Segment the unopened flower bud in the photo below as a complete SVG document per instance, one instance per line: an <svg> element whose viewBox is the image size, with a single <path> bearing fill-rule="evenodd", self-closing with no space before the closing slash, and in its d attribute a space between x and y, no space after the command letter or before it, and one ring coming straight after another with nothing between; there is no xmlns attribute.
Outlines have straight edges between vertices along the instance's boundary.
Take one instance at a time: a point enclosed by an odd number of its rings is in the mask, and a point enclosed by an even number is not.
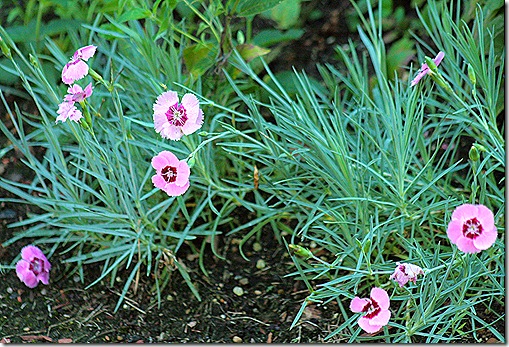
<svg viewBox="0 0 509 347"><path fill-rule="evenodd" d="M2 52L8 59L12 59L12 56L10 48L7 45L4 40L0 37L0 48Z"/></svg>
<svg viewBox="0 0 509 347"><path fill-rule="evenodd" d="M476 76L473 68L471 64L468 64L468 75L471 82L474 86L476 83Z"/></svg>
<svg viewBox="0 0 509 347"><path fill-rule="evenodd" d="M480 159L480 155L479 152L475 146L471 146L470 150L469 151L469 158L473 161L478 161Z"/></svg>
<svg viewBox="0 0 509 347"><path fill-rule="evenodd" d="M191 168L195 165L196 161L195 157L193 155L191 158L190 157L188 161L187 159L187 163L189 167L190 168Z"/></svg>
<svg viewBox="0 0 509 347"><path fill-rule="evenodd" d="M309 250L308 249L298 245L290 244L289 243L289 247L293 252L293 253L305 259L306 260L312 257L313 257L313 253Z"/></svg>
<svg viewBox="0 0 509 347"><path fill-rule="evenodd" d="M39 64L36 57L34 55L30 54L29 53L29 58L30 64L36 68L40 67L39 66Z"/></svg>
<svg viewBox="0 0 509 347"><path fill-rule="evenodd" d="M481 152L486 152L487 150L484 146L477 143L474 143L473 146L478 150Z"/></svg>
<svg viewBox="0 0 509 347"><path fill-rule="evenodd" d="M431 57L425 56L425 60L427 65L432 72L437 73L438 73L437 65L435 63Z"/></svg>

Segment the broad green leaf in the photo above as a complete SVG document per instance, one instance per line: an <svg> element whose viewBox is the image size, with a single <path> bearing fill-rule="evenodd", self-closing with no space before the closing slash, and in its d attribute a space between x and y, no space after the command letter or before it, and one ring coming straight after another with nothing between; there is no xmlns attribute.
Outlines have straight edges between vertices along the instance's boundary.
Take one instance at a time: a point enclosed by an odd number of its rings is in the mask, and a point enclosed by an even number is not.
<svg viewBox="0 0 509 347"><path fill-rule="evenodd" d="M183 54L184 60L186 67L189 72L193 77L197 77L202 75L210 68L215 64L215 58L217 54L217 47L210 43L205 44L199 43L185 48Z"/></svg>
<svg viewBox="0 0 509 347"><path fill-rule="evenodd" d="M258 14L265 11L270 9L283 1L281 0L241 0L237 8L237 16L245 17Z"/></svg>
<svg viewBox="0 0 509 347"><path fill-rule="evenodd" d="M266 47L282 42L296 40L300 38L304 33L304 29L290 29L284 32L276 29L267 29L260 32L253 38L253 42L257 45Z"/></svg>
<svg viewBox="0 0 509 347"><path fill-rule="evenodd" d="M264 48L256 45L250 44L243 44L236 47L238 51L244 60L248 62L255 58L266 54L270 52L270 49Z"/></svg>
<svg viewBox="0 0 509 347"><path fill-rule="evenodd" d="M132 20L136 20L150 17L152 13L148 9L134 8L133 8L128 11L124 13L118 18L118 22L121 23Z"/></svg>
<svg viewBox="0 0 509 347"><path fill-rule="evenodd" d="M279 4L271 9L269 17L278 23L279 28L283 29L287 29L291 27L297 23L299 19L301 8L301 0L285 0Z"/></svg>

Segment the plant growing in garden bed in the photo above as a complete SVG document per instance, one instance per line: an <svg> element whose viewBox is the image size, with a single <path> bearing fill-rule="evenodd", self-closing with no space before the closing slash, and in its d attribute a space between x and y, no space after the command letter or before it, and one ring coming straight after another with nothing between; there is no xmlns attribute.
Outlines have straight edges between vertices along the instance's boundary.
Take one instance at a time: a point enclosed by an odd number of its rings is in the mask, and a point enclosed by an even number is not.
<svg viewBox="0 0 509 347"><path fill-rule="evenodd" d="M348 50L337 50L345 70L330 65L318 67L323 83L316 83L304 72L293 72L294 93L289 93L261 58L264 52L259 46L246 46L230 37L228 14L248 17L263 11L247 0L219 7L208 6L203 13L185 1L191 11L202 21L205 34L198 41L184 21L165 26L156 15L119 22L109 17L108 25L87 25L89 40L78 45L71 61L51 39L45 43L50 55L24 57L4 29L0 29L2 51L10 62L1 69L19 77L37 106L39 117L8 110L19 136L12 135L2 123L0 128L12 143L3 153L15 148L25 154L25 163L36 175L31 185L0 179L0 187L20 197L6 200L37 205L43 212L11 226L31 226L4 243L4 247L29 237L42 247L50 260L73 263L83 282L83 265L102 262L102 271L90 286L107 277L112 287L119 269L128 269L117 308L142 275L151 276L158 302L171 275L176 269L196 296L201 297L177 255L184 242L201 240L200 265L206 274L207 265L202 250L222 232L242 233L241 245L269 224L275 234L290 233L289 240L278 238L287 246L297 270L292 275L305 283L310 293L294 320L295 326L308 304L336 302L343 323L328 336L342 337L350 342L382 339L387 342L446 342L487 328L502 342L504 334L475 314L475 307L503 305L505 292L504 203L505 143L498 120L503 111L504 54L496 56L490 28L484 28L483 11L479 8L472 23L462 23L452 1L449 7L430 0L425 17L419 14L432 42L416 37L420 71L411 68L406 79L400 77L390 63L381 28L382 11L374 12L369 4L358 31L363 49L350 42ZM39 60L53 63L67 86L49 81ZM257 214L254 219L242 225L231 216L240 206ZM46 148L42 161L29 151L33 145ZM226 16L226 23L213 18L212 9ZM502 312L492 312L498 321L506 318ZM34 129L25 135L23 124L30 124ZM474 144L466 150L460 147L467 141Z"/></svg>

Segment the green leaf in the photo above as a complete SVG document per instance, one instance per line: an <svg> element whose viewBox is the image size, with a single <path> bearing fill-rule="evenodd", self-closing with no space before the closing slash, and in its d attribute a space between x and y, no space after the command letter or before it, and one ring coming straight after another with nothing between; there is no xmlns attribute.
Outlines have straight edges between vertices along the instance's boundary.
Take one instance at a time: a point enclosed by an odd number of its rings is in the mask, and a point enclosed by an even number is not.
<svg viewBox="0 0 509 347"><path fill-rule="evenodd" d="M257 45L266 47L282 42L296 40L300 38L304 33L304 29L290 29L285 32L275 29L267 29L261 31L253 38L253 42Z"/></svg>
<svg viewBox="0 0 509 347"><path fill-rule="evenodd" d="M270 49L264 48L256 45L250 44L241 44L236 47L239 53L246 62L248 62L255 58L266 54L270 52Z"/></svg>
<svg viewBox="0 0 509 347"><path fill-rule="evenodd" d="M270 9L282 2L282 0L242 0L239 4L237 10L237 16L245 17L258 14L265 11Z"/></svg>
<svg viewBox="0 0 509 347"><path fill-rule="evenodd" d="M291 27L297 23L299 19L301 8L301 0L285 0L279 4L271 9L268 17L277 22L279 27L282 29L287 29Z"/></svg>
<svg viewBox="0 0 509 347"><path fill-rule="evenodd" d="M215 58L217 55L217 47L210 43L205 44L199 43L185 48L183 54L185 64L189 72L193 77L197 77L202 75L210 68L215 64Z"/></svg>
<svg viewBox="0 0 509 347"><path fill-rule="evenodd" d="M136 20L150 17L152 13L148 9L134 8L133 8L128 11L124 13L118 18L118 22L121 23L132 20Z"/></svg>

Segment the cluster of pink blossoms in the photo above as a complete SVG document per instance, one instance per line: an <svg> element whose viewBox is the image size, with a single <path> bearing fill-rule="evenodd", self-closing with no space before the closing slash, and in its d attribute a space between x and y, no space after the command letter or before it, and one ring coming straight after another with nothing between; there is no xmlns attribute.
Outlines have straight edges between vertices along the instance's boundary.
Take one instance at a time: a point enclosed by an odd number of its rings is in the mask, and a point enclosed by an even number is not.
<svg viewBox="0 0 509 347"><path fill-rule="evenodd" d="M203 113L199 106L199 101L195 95L188 93L183 96L181 102L179 102L178 94L173 91L166 91L157 97L156 101L153 106L153 117L155 130L164 138L176 141L180 140L183 135L189 135L201 128L203 121ZM154 186L164 191L170 196L179 196L185 193L189 187L190 168L187 162L183 160L179 160L172 152L166 151L162 151L152 159L152 165L156 172L152 179Z"/></svg>
<svg viewBox="0 0 509 347"><path fill-rule="evenodd" d="M68 93L64 98L57 111L58 117L56 118L56 122L60 121L63 122L68 119L77 122L83 117L82 113L75 105L76 102L81 103L92 94L92 83L88 84L84 89L78 84L71 85L76 81L81 79L88 74L89 68L86 62L95 54L97 47L92 45L91 45L80 48L76 51L71 59L64 67L62 71L62 81L66 84L70 85L67 91Z"/></svg>
<svg viewBox="0 0 509 347"><path fill-rule="evenodd" d="M451 219L448 225L447 235L451 242L457 246L459 250L465 253L477 253L490 247L494 244L497 238L497 231L494 221L494 216L491 210L483 205L464 204L459 206L453 211ZM357 320L359 325L366 333L375 333L388 324L391 314L389 310L390 302L389 297L386 291L376 287L371 290L370 298L362 298L356 297L351 301L350 308L352 312L365 314ZM423 269L417 265L405 263L396 263L396 268L390 278L395 280L401 287L405 286L409 281L416 284L418 275L424 275Z"/></svg>

